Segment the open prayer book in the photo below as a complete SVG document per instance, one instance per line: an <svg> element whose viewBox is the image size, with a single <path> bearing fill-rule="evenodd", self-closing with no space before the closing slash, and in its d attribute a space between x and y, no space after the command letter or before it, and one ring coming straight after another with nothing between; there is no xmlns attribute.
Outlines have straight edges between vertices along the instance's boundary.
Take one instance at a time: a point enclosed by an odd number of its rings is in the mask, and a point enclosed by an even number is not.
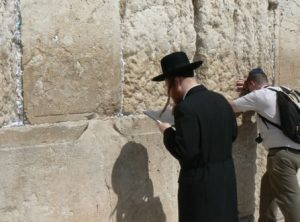
<svg viewBox="0 0 300 222"><path fill-rule="evenodd" d="M166 109L166 111L161 115L163 116L160 116L161 110L149 110L142 112L146 115L153 120L157 122L158 121L171 123L169 124L174 125L174 117L172 113L172 110L170 109Z"/></svg>

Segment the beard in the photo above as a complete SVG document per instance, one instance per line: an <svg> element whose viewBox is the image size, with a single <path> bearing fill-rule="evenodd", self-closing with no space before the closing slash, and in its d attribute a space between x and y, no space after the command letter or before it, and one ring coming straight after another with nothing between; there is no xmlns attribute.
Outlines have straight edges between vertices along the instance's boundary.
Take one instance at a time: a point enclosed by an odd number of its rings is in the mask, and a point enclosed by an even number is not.
<svg viewBox="0 0 300 222"><path fill-rule="evenodd" d="M174 116L175 109L177 105L183 101L183 97L172 97L172 104L171 102L172 112Z"/></svg>
<svg viewBox="0 0 300 222"><path fill-rule="evenodd" d="M179 104L179 103L183 101L183 100L182 96L181 98L179 97L176 98L175 96L173 99L172 97L173 104L171 105L175 106Z"/></svg>

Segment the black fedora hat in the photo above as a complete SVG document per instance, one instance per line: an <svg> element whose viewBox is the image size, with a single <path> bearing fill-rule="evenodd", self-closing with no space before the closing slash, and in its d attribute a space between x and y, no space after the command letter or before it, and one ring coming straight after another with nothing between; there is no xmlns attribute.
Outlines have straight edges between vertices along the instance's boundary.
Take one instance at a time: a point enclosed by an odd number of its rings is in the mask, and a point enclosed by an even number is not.
<svg viewBox="0 0 300 222"><path fill-rule="evenodd" d="M163 73L153 78L152 77L152 81L163 81L168 78L175 77L190 77L194 76L193 70L201 66L203 62L202 61L198 61L191 63L190 63L186 53L182 52L175 52L166 56L161 59L161 65L162 71Z"/></svg>

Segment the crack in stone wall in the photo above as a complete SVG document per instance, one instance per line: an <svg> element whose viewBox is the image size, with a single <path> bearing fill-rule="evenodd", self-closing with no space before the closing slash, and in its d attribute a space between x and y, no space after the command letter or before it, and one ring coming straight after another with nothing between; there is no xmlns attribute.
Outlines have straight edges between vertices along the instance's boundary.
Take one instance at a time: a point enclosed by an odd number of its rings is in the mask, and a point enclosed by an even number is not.
<svg viewBox="0 0 300 222"><path fill-rule="evenodd" d="M124 51L122 34L122 27L123 19L126 8L126 1L122 0L124 1L120 1L119 6L120 4L120 21L121 19L120 26L121 33L120 36L120 82L121 80L120 87L120 109L117 115L117 116L122 117L124 113L124 97L125 79L125 70Z"/></svg>
<svg viewBox="0 0 300 222"><path fill-rule="evenodd" d="M16 125L19 126L24 125L24 111L23 90L23 81L22 60L22 50L21 33L21 29L22 21L20 9L20 0L16 0L15 2L16 22L15 28L16 30L14 34L13 41L15 45L16 49L16 83L17 89L16 87L17 96L16 100L17 106L18 120L12 125Z"/></svg>
<svg viewBox="0 0 300 222"><path fill-rule="evenodd" d="M0 112L0 127L21 126L24 122L23 99L23 92L22 75L23 75L21 63L22 57L21 28L21 17L19 5L21 1L16 0L14 1L2 1L0 4L0 17L1 21L0 34L0 82L1 86L0 93L1 97Z"/></svg>
<svg viewBox="0 0 300 222"><path fill-rule="evenodd" d="M271 26L270 27L272 35L272 60L273 64L272 71L272 84L275 85L276 76L277 70L277 65L278 59L277 61L278 53L278 39L279 35L278 26L278 11L275 11L274 6L268 8L271 9L272 9L273 19L273 25ZM277 7L276 8L277 10Z"/></svg>

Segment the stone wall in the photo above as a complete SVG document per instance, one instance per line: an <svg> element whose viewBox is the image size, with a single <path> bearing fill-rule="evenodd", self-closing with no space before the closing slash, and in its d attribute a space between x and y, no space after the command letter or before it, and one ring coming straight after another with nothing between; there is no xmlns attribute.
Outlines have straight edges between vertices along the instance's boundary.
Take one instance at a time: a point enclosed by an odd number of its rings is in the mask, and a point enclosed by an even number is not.
<svg viewBox="0 0 300 222"><path fill-rule="evenodd" d="M161 139L154 123L148 119L137 117L130 117L114 120L94 120L55 124L43 124L13 129L3 129L0 133L1 139L0 154L1 164L0 175L5 175L0 177L0 221L5 222L17 221L48 222L70 221L74 222L91 221L112 221L116 222L125 221L131 222L150 221L176 221L176 196L178 169L175 160L162 148Z"/></svg>
<svg viewBox="0 0 300 222"><path fill-rule="evenodd" d="M206 61L201 77L212 88L218 91L222 91L231 97L237 97L234 93L235 81L246 76L249 70L260 65L268 74L272 73L273 62L270 56L272 53L272 38L274 31L273 26L274 20L272 16L272 11L268 10L268 1L253 1L249 2L237 1L229 1L223 2L215 0L216 1L195 1L196 14L197 46L197 54L196 56Z"/></svg>
<svg viewBox="0 0 300 222"><path fill-rule="evenodd" d="M5 1L0 2L1 19L0 36L0 93L2 100L0 104L0 125L5 127L0 130L0 222L26 221L37 222L77 222L88 221L119 222L123 221L134 222L177 222L177 190L178 164L163 147L162 137L154 123L141 113L146 109L161 109L166 100L164 85L148 81L161 72L159 61L165 54L178 50L186 51L191 60L203 59L204 64L197 72L197 78L209 88L222 93L229 99L236 98L235 81L246 76L249 69L260 66L278 83L299 87L298 60L296 44L300 27L296 11L300 10L298 1L275 1L204 0L182 1L174 0L126 1L66 0L44 1L31 0ZM249 219L257 215L260 181L265 168L265 153L262 147L257 147L254 141L256 134L256 124L252 113L246 113L238 118L239 136L233 147L238 187L239 217ZM20 128L10 126L25 123Z"/></svg>
<svg viewBox="0 0 300 222"><path fill-rule="evenodd" d="M20 25L19 8L15 1L0 1L0 20L1 24L0 29L0 93L1 97L0 108L0 126L7 125L17 125L20 121L22 122L23 109L22 102L22 93L18 87L21 87L20 79L21 71L21 56L20 33Z"/></svg>
<svg viewBox="0 0 300 222"><path fill-rule="evenodd" d="M147 108L161 108L165 102L164 89L161 84L155 84L148 80L161 73L159 60L167 53L181 49L186 51L192 60L196 48L195 45L196 35L194 27L194 13L193 6L191 1L182 1L174 0L129 1L123 0L121 7L123 58L125 64L124 69L124 112L135 113L140 112Z"/></svg>
<svg viewBox="0 0 300 222"><path fill-rule="evenodd" d="M22 20L23 65L24 69L24 98L27 121L33 124L92 118L97 115L108 116L118 113L120 109L121 91L120 60L120 30L119 7L116 1L103 1L91 0L85 1L77 0L72 2L64 0L47 1L23 0L21 4Z"/></svg>
<svg viewBox="0 0 300 222"><path fill-rule="evenodd" d="M300 40L300 15L299 13L300 5L299 1L295 0L290 1L286 0L283 0L280 6L280 15L278 21L280 27L278 41L278 68L277 66L278 71L277 82L283 85L296 88L300 91L300 65L299 61L300 55L300 48L299 44L297 44Z"/></svg>

